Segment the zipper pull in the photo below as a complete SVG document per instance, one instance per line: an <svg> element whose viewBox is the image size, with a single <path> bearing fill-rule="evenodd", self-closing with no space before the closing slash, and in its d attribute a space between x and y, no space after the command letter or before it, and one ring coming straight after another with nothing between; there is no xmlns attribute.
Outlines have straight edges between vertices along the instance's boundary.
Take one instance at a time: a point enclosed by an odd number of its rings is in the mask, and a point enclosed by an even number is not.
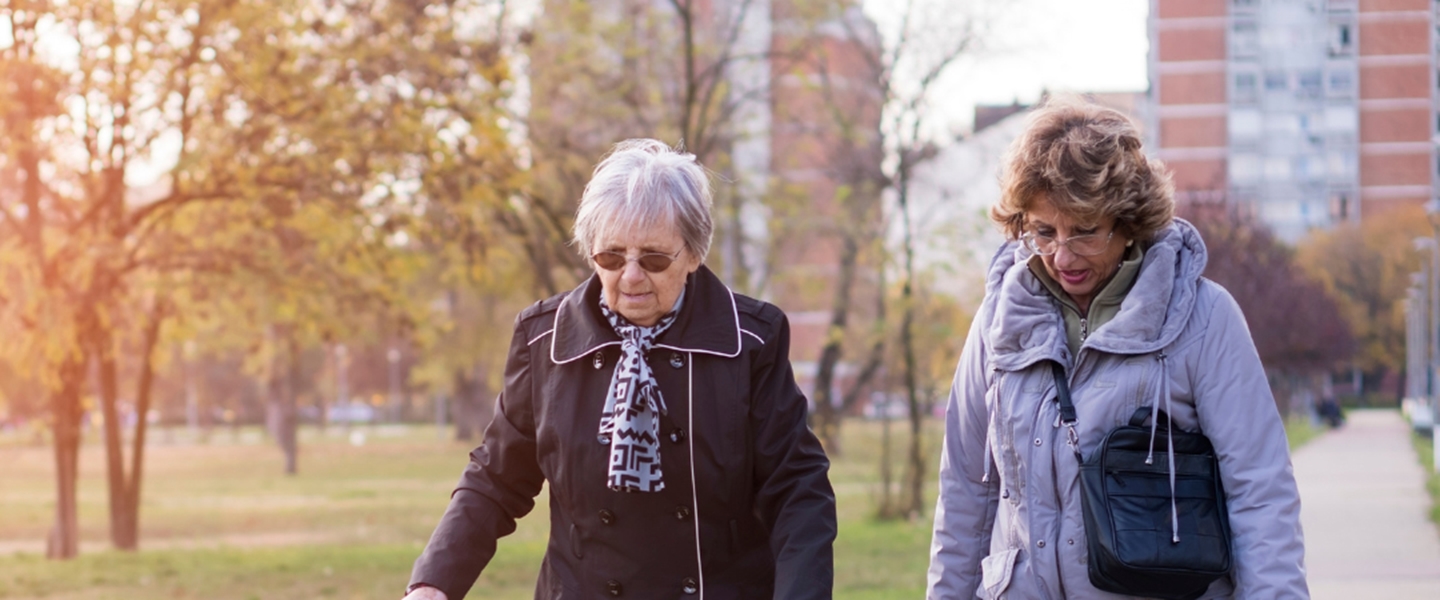
<svg viewBox="0 0 1440 600"><path fill-rule="evenodd" d="M1083 316L1080 320L1080 339L1082 343L1088 338L1088 319Z"/></svg>

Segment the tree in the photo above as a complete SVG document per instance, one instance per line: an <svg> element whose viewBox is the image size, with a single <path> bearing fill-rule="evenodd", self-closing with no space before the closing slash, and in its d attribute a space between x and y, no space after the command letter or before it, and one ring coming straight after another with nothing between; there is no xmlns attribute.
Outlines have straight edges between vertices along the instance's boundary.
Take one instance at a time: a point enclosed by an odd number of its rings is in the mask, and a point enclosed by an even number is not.
<svg viewBox="0 0 1440 600"><path fill-rule="evenodd" d="M1300 244L1297 255L1298 263L1335 298L1345 321L1353 333L1357 346L1353 364L1365 374L1366 389L1375 391L1388 373L1403 372L1405 364L1405 321L1403 303L1412 273L1420 269L1425 255L1417 252L1412 240L1433 235L1427 216L1420 206L1407 206L1367 215L1360 224L1347 223L1325 232L1314 233Z"/></svg>
<svg viewBox="0 0 1440 600"><path fill-rule="evenodd" d="M1350 358L1355 350L1354 339L1336 301L1322 283L1301 267L1293 250L1276 240L1268 229L1242 217L1235 210L1192 214L1208 250L1208 260L1204 275L1225 287L1234 297L1244 313L1261 360L1271 374L1293 377L1327 372ZM1287 405L1287 395L1275 390L1282 414L1295 407Z"/></svg>
<svg viewBox="0 0 1440 600"><path fill-rule="evenodd" d="M776 171L794 175L795 181L777 184L770 206L771 247L763 272L792 288L813 288L820 291L799 304L829 312L812 387L812 425L829 453L840 453L840 416L855 405L883 364L884 335L876 325L883 310L884 287L879 274L884 261L882 199L888 181L881 169L884 155L880 127L882 100L877 86L881 79L879 32L855 2L823 2L803 19L816 25L810 31L834 30L842 33L832 36L812 32L816 39L776 82L774 118L786 131L775 157ZM841 395L840 369L847 347L869 347L868 352ZM824 264L811 277L781 269L780 261L796 261Z"/></svg>
<svg viewBox="0 0 1440 600"><path fill-rule="evenodd" d="M928 472L923 450L922 427L929 401L922 396L925 387L916 354L917 274L914 263L915 248L909 193L916 167L933 157L936 151L928 139L932 92L937 84L963 56L978 51L992 16L979 7L958 7L943 3L911 1L890 19L881 19L883 49L873 70L880 74L879 88L885 105L882 123L887 172L894 205L890 216L892 227L898 227L899 329L896 340L901 360L903 385L909 411L909 444L907 449L904 499L897 506L881 506L882 515L915 518L924 512L924 482Z"/></svg>
<svg viewBox="0 0 1440 600"><path fill-rule="evenodd" d="M19 327L21 343L7 346L11 361L38 373L52 391L57 468L57 522L50 555L64 559L75 555L75 479L79 437L79 396L87 363L97 363L106 435L113 540L118 548L135 549L144 427L138 426L128 469L123 457L117 407L120 343L141 349L136 383L142 420L153 380L151 363L166 318L181 317L190 331L209 314L217 330L266 340L256 353L269 375L289 470L294 471L295 390L304 347L379 312L398 329L424 314L424 300L403 295L403 284L425 260L407 242L422 233L427 212L461 212L477 198L417 194L435 164L445 164L464 140L488 161L472 175L477 188L516 171L497 106L508 96L509 71L493 40L466 27L504 10L504 2L456 2L431 6L384 2L326 3L155 1L151 2L42 3L5 13L16 35L4 52L6 80L0 107L9 133L0 167L21 188L18 198L4 197L3 225L21 234L0 240L0 276L19 285L21 300L0 304L6 328ZM74 61L60 61L39 52L41 20L52 34L80 48ZM134 190L130 176L145 162L166 171L154 188ZM178 148L170 165L159 140L171 140ZM257 321L225 320L238 314L257 316ZM215 303L215 293L226 293L229 303Z"/></svg>

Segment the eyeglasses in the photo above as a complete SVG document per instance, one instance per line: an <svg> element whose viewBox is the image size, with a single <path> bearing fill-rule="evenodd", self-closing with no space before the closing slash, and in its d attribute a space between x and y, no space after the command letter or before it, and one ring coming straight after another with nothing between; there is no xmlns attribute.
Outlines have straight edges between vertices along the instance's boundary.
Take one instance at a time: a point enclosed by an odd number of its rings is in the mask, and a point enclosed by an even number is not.
<svg viewBox="0 0 1440 600"><path fill-rule="evenodd" d="M1113 227L1108 234L1102 237L1097 234L1088 234L1069 237L1062 242L1051 236L1040 235L1034 232L1027 232L1022 236L1022 240L1026 247L1037 254L1047 256L1055 254L1062 245L1068 248L1071 253L1081 256L1093 256L1103 253L1108 247L1114 232Z"/></svg>
<svg viewBox="0 0 1440 600"><path fill-rule="evenodd" d="M656 252L642 254L635 258L628 258L624 253L613 251L602 251L591 256L592 261L600 268L611 271L617 271L623 269L628 262L634 261L644 270L651 273L659 273L667 270L683 251L683 247L673 254L667 254Z"/></svg>

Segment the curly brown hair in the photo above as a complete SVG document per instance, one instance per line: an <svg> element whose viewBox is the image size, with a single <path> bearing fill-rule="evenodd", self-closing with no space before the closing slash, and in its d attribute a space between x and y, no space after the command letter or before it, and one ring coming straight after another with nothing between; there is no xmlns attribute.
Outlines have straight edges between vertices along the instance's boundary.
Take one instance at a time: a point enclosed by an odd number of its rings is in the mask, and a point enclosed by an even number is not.
<svg viewBox="0 0 1440 600"><path fill-rule="evenodd" d="M1174 219L1174 185L1162 162L1145 156L1141 149L1141 141L1135 124L1121 112L1092 103L1076 95L1060 95L1051 97L1030 115L1026 128L1007 153L1001 179L1001 199L990 208L990 216L1012 240L1024 234L1027 214L1038 198L1048 197L1055 209L1083 223L1093 223L1114 216L1117 231L1132 239L1148 242Z"/></svg>

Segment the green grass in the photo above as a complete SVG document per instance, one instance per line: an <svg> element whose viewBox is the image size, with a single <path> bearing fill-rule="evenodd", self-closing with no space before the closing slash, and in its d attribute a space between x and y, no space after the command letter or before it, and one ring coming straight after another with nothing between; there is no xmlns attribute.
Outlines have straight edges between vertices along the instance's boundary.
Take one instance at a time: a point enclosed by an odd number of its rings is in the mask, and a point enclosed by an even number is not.
<svg viewBox="0 0 1440 600"><path fill-rule="evenodd" d="M0 599L25 598L80 600L147 598L202 598L220 600L315 598L398 599L412 564L446 504L470 447L438 436L432 427L368 429L364 445L352 445L345 429L303 432L298 476L283 476L281 454L254 430L218 431L203 443L176 432L157 432L147 454L140 553L110 551L102 454L92 438L82 450L80 492L81 557L64 563L42 559L43 541L53 518L53 460L50 448L26 438L0 436L0 586ZM938 422L927 428L925 515L913 521L875 520L881 424L851 420L844 425L843 452L831 457L841 529L836 546L836 598L861 600L915 598L923 595L939 438ZM548 527L543 496L515 533L501 540L497 557L485 571L470 598L531 599ZM895 423L893 453L900 456L904 424Z"/></svg>
<svg viewBox="0 0 1440 600"><path fill-rule="evenodd" d="M1321 425L1317 425L1307 416L1291 416L1285 420L1285 429L1289 447L1292 452L1324 433L1326 429Z"/></svg>
<svg viewBox="0 0 1440 600"><path fill-rule="evenodd" d="M1431 499L1431 507L1429 513L1430 520L1440 527L1440 473L1436 473L1434 461L1434 440L1414 433L1412 437L1413 444L1426 475L1426 486Z"/></svg>

